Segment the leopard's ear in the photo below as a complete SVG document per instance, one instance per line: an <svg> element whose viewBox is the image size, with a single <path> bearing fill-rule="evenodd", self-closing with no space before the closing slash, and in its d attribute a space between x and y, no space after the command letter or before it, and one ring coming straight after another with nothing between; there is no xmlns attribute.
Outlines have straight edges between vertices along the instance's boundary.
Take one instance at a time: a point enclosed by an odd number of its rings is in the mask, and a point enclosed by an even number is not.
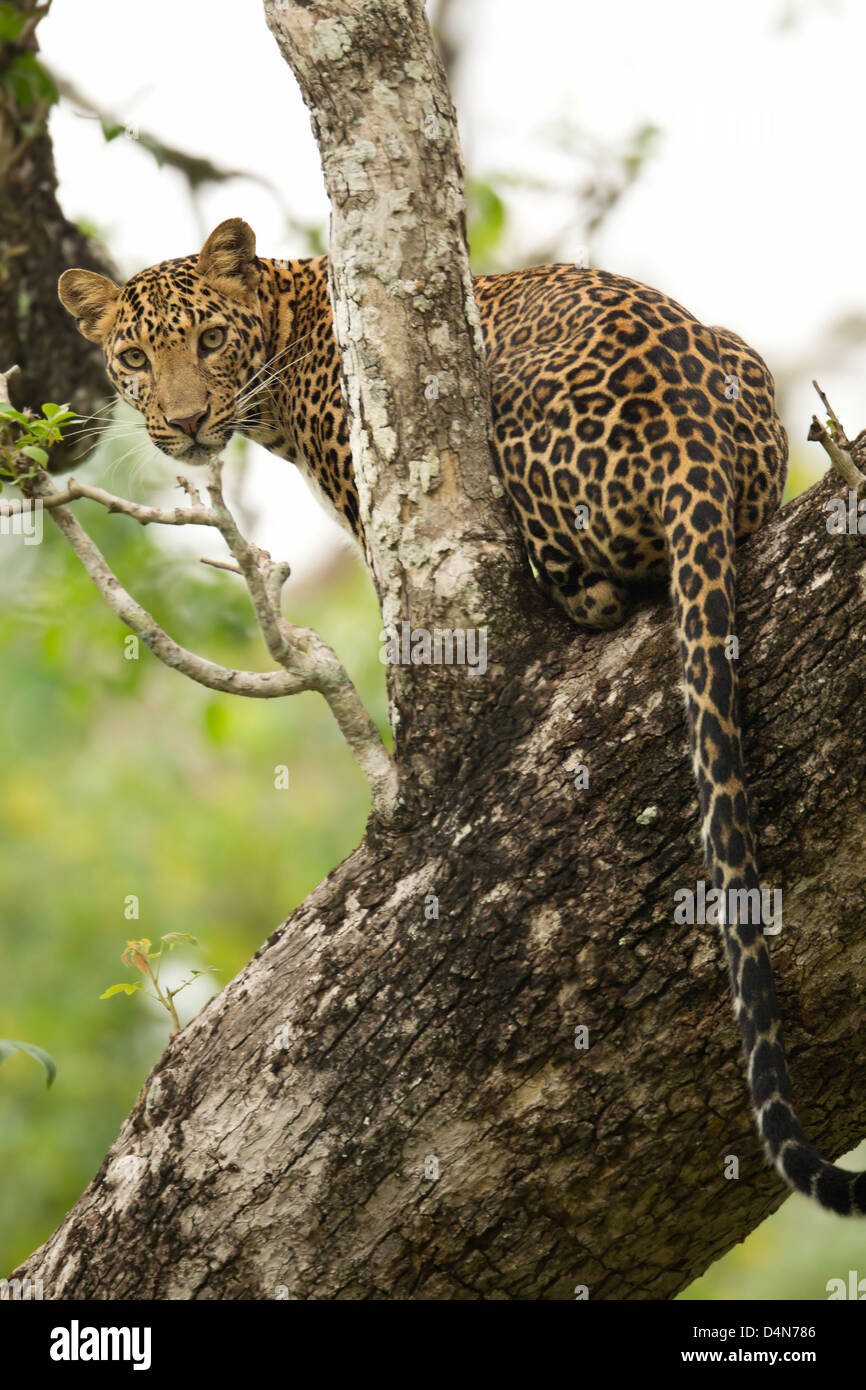
<svg viewBox="0 0 866 1390"><path fill-rule="evenodd" d="M199 275L228 297L249 300L257 294L259 280L259 265L255 252L255 236L251 227L241 218L231 218L218 225L208 238L198 256L197 267Z"/></svg>
<svg viewBox="0 0 866 1390"><path fill-rule="evenodd" d="M68 312L76 318L78 330L87 339L100 344L104 342L113 321L116 307L121 291L110 279L94 272L83 269L69 269L60 276L58 284L58 297Z"/></svg>

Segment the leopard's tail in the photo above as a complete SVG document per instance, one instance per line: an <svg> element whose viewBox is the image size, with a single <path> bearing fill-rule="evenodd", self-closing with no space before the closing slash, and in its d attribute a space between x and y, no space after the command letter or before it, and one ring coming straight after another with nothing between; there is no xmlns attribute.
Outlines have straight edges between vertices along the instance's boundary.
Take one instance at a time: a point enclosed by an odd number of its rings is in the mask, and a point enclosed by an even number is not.
<svg viewBox="0 0 866 1390"><path fill-rule="evenodd" d="M734 581L734 508L729 470L723 465L718 469L706 467L707 485L689 513L689 489L673 485L667 494L664 518L683 667L688 723L701 814L703 847L713 887L724 894L724 910L718 915L728 959L735 1012L742 1036L748 1080L757 1127L768 1156L786 1183L838 1214L866 1214L866 1174L845 1170L825 1160L809 1141L796 1115L764 926L775 927L772 916L762 915L754 832L745 783L737 692Z"/></svg>

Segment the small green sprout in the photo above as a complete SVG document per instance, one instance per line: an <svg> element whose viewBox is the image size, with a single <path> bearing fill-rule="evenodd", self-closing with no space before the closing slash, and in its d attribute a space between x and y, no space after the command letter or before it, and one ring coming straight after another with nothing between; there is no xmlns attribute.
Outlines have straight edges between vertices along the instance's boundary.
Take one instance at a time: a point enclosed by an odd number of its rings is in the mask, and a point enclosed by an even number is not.
<svg viewBox="0 0 866 1390"><path fill-rule="evenodd" d="M180 1026L173 998L183 989L201 975L216 971L214 966L202 971L194 970L191 975L173 990L162 989L159 984L159 975L166 946L171 950L183 941L198 947L198 940L189 933L170 932L159 938L163 944L157 952L151 952L151 941L146 938L127 942L127 947L121 957L122 962L138 969L153 986L153 990L147 989L142 981L125 982L111 986L99 998L105 999L122 992L131 995L140 990L152 998L157 999L170 1014L172 1022L171 1037L179 1031Z"/></svg>

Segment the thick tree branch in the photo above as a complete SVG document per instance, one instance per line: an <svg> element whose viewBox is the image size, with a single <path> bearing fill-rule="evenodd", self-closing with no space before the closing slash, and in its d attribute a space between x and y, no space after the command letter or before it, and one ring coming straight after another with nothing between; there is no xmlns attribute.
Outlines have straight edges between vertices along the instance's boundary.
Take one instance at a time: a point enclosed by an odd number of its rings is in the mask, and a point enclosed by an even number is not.
<svg viewBox="0 0 866 1390"><path fill-rule="evenodd" d="M359 7L353 0L326 0L311 7L293 0L266 0L265 15L310 107L332 209L330 254L336 331L343 360L344 386L368 552L386 630L406 621L414 628L485 629L494 679L503 670L502 653L528 639L527 613L522 597L529 571L516 541L490 448L489 395L466 241L462 170L454 110L421 2L378 0ZM416 791L437 789L446 763L431 757L428 739L414 737L419 709L440 714L441 737L448 742L457 710L478 704L479 686L458 667L393 666L388 670L396 743L408 784Z"/></svg>
<svg viewBox="0 0 866 1390"><path fill-rule="evenodd" d="M665 1297L677 1292L786 1196L754 1138L718 929L673 924L673 890L703 878L669 604L662 600L610 635L580 634L551 609L536 650L464 730L464 752L447 797L426 821L396 836L375 830L169 1048L152 1074L101 1171L59 1231L18 1273L42 1278L50 1298L572 1298L575 1284L588 1284L591 1297ZM866 729L850 714L862 702L866 628L863 538L827 534L824 504L839 488L830 478L801 497L742 550L739 590L746 757L755 796L764 878L784 890L784 929L772 946L797 1098L813 1138L835 1156L866 1133L862 1047L866 953L863 937ZM726 1155L740 1158L740 1180L725 1180ZM575 1050L575 1029L588 1028L588 1049Z"/></svg>

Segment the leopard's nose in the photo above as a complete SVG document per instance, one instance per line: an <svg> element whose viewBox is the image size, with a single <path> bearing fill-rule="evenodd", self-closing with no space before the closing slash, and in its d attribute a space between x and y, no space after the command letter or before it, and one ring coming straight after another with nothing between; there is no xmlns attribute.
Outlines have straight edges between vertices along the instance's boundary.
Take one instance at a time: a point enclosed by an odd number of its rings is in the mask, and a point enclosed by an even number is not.
<svg viewBox="0 0 866 1390"><path fill-rule="evenodd" d="M199 412L185 417L173 417L167 419L167 423L172 426L179 428L192 437L207 413L207 409L204 409Z"/></svg>

